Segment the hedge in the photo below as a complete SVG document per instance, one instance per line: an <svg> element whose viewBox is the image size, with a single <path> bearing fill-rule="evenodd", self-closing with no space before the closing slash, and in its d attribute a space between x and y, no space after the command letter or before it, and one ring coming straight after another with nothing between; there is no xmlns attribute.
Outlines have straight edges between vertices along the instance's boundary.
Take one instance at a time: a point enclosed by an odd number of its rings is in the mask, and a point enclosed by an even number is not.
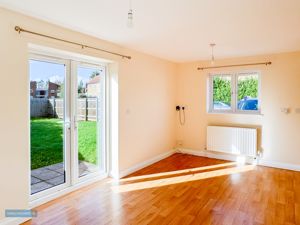
<svg viewBox="0 0 300 225"><path fill-rule="evenodd" d="M230 80L226 80L221 78L222 77L215 77L213 81L213 91L214 101L220 101L230 105L231 99L231 85ZM253 77L250 77L243 80L239 80L238 83L238 101L242 99L247 96L249 96L253 98L257 98L258 96L258 79L257 79Z"/></svg>

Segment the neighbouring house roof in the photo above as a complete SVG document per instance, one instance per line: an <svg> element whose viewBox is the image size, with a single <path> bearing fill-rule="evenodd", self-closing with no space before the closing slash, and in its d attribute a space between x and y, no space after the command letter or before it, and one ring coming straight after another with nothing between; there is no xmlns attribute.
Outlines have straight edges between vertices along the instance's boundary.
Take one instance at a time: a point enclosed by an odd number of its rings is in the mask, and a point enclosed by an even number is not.
<svg viewBox="0 0 300 225"><path fill-rule="evenodd" d="M98 75L99 76L96 76L93 78L88 82L87 81L87 85L91 84L95 84L100 82L100 78L102 78Z"/></svg>
<svg viewBox="0 0 300 225"><path fill-rule="evenodd" d="M34 86L38 89L41 90L45 88L37 88L37 81L30 81L31 88L33 86ZM60 87L60 85L52 82L49 82L48 87L48 88L45 89L46 91L49 87L51 85L56 87L56 88Z"/></svg>
<svg viewBox="0 0 300 225"><path fill-rule="evenodd" d="M49 82L49 86L51 83L51 85L55 85L56 87L60 87L60 85L52 82Z"/></svg>

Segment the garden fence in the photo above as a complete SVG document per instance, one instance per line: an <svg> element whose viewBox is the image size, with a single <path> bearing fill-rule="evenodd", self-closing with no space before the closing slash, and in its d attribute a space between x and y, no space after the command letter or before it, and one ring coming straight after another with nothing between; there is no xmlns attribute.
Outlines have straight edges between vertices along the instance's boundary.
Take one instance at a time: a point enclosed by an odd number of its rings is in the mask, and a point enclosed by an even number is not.
<svg viewBox="0 0 300 225"><path fill-rule="evenodd" d="M40 117L47 118L63 118L64 110L64 101L63 99L55 98L48 99L44 98L31 98L30 101L30 112L31 118L36 118ZM77 110L78 120L92 121L96 121L97 118L98 98L94 97L92 98L79 98L77 101Z"/></svg>

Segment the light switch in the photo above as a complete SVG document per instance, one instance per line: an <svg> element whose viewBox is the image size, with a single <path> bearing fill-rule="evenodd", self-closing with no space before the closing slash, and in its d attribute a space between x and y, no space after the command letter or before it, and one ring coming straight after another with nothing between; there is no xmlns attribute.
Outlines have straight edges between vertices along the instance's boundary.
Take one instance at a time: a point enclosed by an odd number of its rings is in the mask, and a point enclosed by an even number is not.
<svg viewBox="0 0 300 225"><path fill-rule="evenodd" d="M280 109L282 113L288 114L289 112L289 108L286 108L284 107Z"/></svg>

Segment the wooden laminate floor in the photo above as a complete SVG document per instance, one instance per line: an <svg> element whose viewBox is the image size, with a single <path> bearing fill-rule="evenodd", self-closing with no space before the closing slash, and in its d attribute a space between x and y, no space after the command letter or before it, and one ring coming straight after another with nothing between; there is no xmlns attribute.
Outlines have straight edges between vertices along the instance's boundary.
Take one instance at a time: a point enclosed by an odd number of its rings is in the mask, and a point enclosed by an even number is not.
<svg viewBox="0 0 300 225"><path fill-rule="evenodd" d="M268 224L272 225L281 224L289 225L294 224L300 224L300 172L248 165L238 165L231 162L182 154L175 154L167 158L135 173L117 182L111 179L107 179L77 191L43 205L37 208L38 217L24 224L49 224L53 225L72 224L78 225L83 224L93 225L104 224L151 224L155 225L172 224L234 224L238 225L247 224Z"/></svg>

